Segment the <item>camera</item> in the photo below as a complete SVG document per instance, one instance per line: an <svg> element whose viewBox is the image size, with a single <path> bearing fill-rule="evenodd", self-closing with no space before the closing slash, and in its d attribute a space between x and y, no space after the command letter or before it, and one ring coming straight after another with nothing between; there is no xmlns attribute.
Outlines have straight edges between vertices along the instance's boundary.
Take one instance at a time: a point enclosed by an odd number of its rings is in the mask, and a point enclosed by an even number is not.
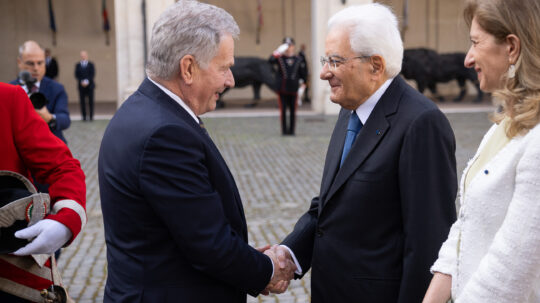
<svg viewBox="0 0 540 303"><path fill-rule="evenodd" d="M36 79L32 77L30 73L27 71L21 71L19 74L19 79L26 85L27 89L27 93L35 109L40 109L47 105L48 101L45 96L41 93L37 92L31 92L31 89L37 81Z"/></svg>
<svg viewBox="0 0 540 303"><path fill-rule="evenodd" d="M48 100L46 98L42 93L37 92L29 94L29 97L35 109L40 109L47 105L48 104Z"/></svg>

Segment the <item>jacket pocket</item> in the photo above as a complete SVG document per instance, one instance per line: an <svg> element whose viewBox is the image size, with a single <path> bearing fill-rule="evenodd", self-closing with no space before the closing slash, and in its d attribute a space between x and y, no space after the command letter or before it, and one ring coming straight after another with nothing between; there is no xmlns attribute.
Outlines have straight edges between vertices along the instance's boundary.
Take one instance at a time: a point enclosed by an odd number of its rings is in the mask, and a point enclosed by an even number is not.
<svg viewBox="0 0 540 303"><path fill-rule="evenodd" d="M352 181L361 182L379 182L383 180L384 178L388 178L388 174L385 174L381 172L356 172L352 175L351 179Z"/></svg>

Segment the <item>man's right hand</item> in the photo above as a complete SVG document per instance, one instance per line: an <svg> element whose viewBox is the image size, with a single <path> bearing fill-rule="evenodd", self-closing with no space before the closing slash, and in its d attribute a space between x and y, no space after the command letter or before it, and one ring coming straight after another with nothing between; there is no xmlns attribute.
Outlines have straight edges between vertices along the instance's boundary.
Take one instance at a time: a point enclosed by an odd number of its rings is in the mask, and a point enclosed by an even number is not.
<svg viewBox="0 0 540 303"><path fill-rule="evenodd" d="M290 280L294 279L294 273L296 270L296 266L290 257L286 258L282 250L278 245L274 245L263 253L270 257L273 263L274 267L274 274L270 282L266 288L263 292L263 294L274 293L283 293L288 288Z"/></svg>

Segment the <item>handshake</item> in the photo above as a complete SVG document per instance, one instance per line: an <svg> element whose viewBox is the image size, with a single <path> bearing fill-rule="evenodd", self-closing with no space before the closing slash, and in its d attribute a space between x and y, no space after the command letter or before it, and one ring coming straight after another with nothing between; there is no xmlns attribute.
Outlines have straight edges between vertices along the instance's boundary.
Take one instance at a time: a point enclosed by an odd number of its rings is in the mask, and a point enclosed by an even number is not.
<svg viewBox="0 0 540 303"><path fill-rule="evenodd" d="M272 246L269 245L262 247L256 249L268 256L272 260L274 270L272 278L266 288L261 292L263 295L267 295L271 293L275 293L279 294L285 292L289 285L290 280L294 279L294 274L297 268L287 248L279 245L274 245Z"/></svg>

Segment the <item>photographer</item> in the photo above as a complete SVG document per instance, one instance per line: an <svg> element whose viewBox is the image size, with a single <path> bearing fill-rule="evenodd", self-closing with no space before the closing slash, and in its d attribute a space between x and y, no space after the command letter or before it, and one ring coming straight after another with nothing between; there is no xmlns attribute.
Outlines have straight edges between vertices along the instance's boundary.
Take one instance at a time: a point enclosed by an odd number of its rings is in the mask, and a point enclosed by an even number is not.
<svg viewBox="0 0 540 303"><path fill-rule="evenodd" d="M34 110L47 122L52 133L66 143L67 142L63 135L62 131L70 126L71 122L67 105L68 99L63 85L49 78L45 77L45 52L36 41L27 41L19 47L19 54L17 58L18 67L20 71L19 76L16 80L10 82L10 84L16 84L21 85L33 101L34 105L36 105L35 99L40 99L37 93L33 98L32 95L38 92L44 96L46 100L42 100L41 104L45 103L47 104Z"/></svg>

